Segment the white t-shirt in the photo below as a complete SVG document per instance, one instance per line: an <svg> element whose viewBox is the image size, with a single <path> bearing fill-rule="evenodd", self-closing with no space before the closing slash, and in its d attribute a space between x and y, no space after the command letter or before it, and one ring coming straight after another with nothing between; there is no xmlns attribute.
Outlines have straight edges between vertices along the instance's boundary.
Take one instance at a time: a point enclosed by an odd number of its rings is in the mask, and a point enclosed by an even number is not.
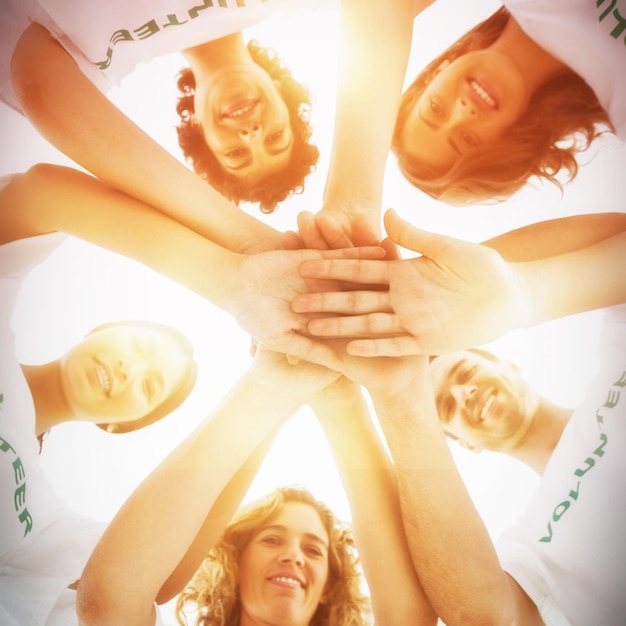
<svg viewBox="0 0 626 626"><path fill-rule="evenodd" d="M9 61L19 37L31 21L43 24L73 58L81 70L103 93L116 85L140 63L148 62L159 56L175 52L243 30L281 11L303 8L313 8L335 6L337 0L78 0L4 0L0 17L0 98L15 109L20 110L10 82Z"/></svg>
<svg viewBox="0 0 626 626"><path fill-rule="evenodd" d="M0 332L2 354L0 361L0 625L5 626L71 626L77 623L75 608L75 593L67 587L77 580L106 525L80 516L64 504L44 476L39 461L39 446L35 432L35 410L30 390L15 355L15 338L11 328L12 312L22 284L31 269L46 259L66 238L62 233L55 233L16 241L0 246ZM0 187L8 181L0 178ZM163 624L158 616L156 625Z"/></svg>
<svg viewBox="0 0 626 626"><path fill-rule="evenodd" d="M546 625L599 626L623 626L626 612L626 304L607 310L603 333L601 366L588 391L584 401L574 412L549 462L538 490L519 523L503 535L497 545L503 568L514 577L538 607Z"/></svg>
<svg viewBox="0 0 626 626"><path fill-rule="evenodd" d="M528 36L582 77L593 90L615 127L617 135L622 141L626 140L626 0L504 0L504 4Z"/></svg>

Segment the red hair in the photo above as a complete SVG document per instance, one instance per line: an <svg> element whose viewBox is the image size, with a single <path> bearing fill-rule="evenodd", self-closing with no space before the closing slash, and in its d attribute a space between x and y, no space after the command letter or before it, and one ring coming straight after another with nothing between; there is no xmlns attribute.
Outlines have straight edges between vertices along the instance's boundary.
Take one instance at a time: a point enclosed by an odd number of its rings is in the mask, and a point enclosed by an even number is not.
<svg viewBox="0 0 626 626"><path fill-rule="evenodd" d="M404 125L410 112L444 61L452 61L469 52L486 48L499 38L511 15L503 6L491 16L466 33L426 67L404 93L399 108L392 144L401 172L415 186L434 198L456 205L464 205L479 202L505 200L525 185L532 176L545 179L562 189L562 184L556 175L565 172L567 183L577 175L578 169L576 154L587 149L593 140L604 132L614 130L607 114L599 103L592 89L574 72L568 71L548 81L533 93L526 113L505 131L497 143L479 147L459 157L451 167L444 170L413 159L404 153L401 138Z"/></svg>

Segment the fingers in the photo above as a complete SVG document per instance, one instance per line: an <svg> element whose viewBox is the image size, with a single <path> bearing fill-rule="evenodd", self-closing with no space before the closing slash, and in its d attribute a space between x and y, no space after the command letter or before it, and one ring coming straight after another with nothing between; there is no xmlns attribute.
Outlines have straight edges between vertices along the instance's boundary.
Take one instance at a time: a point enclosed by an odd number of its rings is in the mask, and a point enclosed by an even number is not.
<svg viewBox="0 0 626 626"><path fill-rule="evenodd" d="M321 252L324 259L350 259L373 260L384 260L386 252L384 248L380 246L364 246L360 247L352 247L333 250L329 250Z"/></svg>
<svg viewBox="0 0 626 626"><path fill-rule="evenodd" d="M393 209L389 209L385 214L384 219L384 223L386 231L390 239L398 245L402 247L425 255L431 257L434 245L439 243L438 248L440 247L440 235L435 234L419 229L401 218L398 215Z"/></svg>
<svg viewBox="0 0 626 626"><path fill-rule="evenodd" d="M385 262L382 263L370 260L348 259L328 259L323 260L305 261L300 266L300 274L305 277L333 279L347 282L371 284L388 284L388 269L389 263ZM353 251L359 255L370 248L355 248L337 252L343 252L347 253ZM382 247L378 249L384 253Z"/></svg>
<svg viewBox="0 0 626 626"><path fill-rule="evenodd" d="M399 249L388 236L381 241L381 246L385 251L385 260L401 260L401 255Z"/></svg>
<svg viewBox="0 0 626 626"><path fill-rule="evenodd" d="M372 339L360 339L349 342L346 347L347 353L353 356L364 357L400 357L418 355L427 355L430 353L417 337L403 335L401 336Z"/></svg>
<svg viewBox="0 0 626 626"><path fill-rule="evenodd" d="M343 291L341 292L328 292L299 294L292 300L291 307L295 313L339 313L349 315L363 314L379 312L392 313L387 292L367 291Z"/></svg>
<svg viewBox="0 0 626 626"><path fill-rule="evenodd" d="M331 249L348 248L354 247L354 245L349 234L345 232L340 223L332 217L321 214L317 220L318 228L327 244Z"/></svg>
<svg viewBox="0 0 626 626"><path fill-rule="evenodd" d="M307 326L309 334L320 337L367 337L386 336L403 333L403 329L399 324L397 316L387 313L369 313L371 314L342 317L319 318L310 321Z"/></svg>
<svg viewBox="0 0 626 626"><path fill-rule="evenodd" d="M272 346L275 349L289 355L288 360L293 361L300 360L324 366L334 371L340 371L342 362L339 356L333 349L314 339L295 333L291 333L285 340L277 343L281 345Z"/></svg>
<svg viewBox="0 0 626 626"><path fill-rule="evenodd" d="M304 244L304 247L311 249L324 250L330 249L318 225L315 215L307 211L302 211L297 216L297 222L299 235ZM343 247L350 247L350 244Z"/></svg>
<svg viewBox="0 0 626 626"><path fill-rule="evenodd" d="M281 245L282 249L287 250L295 250L304 248L305 246L303 241L297 233L293 231L285 231L282 235L281 241Z"/></svg>

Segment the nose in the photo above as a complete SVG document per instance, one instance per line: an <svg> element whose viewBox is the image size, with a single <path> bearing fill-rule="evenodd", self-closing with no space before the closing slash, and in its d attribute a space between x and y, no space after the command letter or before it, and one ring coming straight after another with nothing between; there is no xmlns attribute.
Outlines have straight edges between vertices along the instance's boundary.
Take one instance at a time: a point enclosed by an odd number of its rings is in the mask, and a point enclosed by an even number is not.
<svg viewBox="0 0 626 626"><path fill-rule="evenodd" d="M283 563L293 563L299 566L304 566L304 556L299 546L295 544L288 544L278 559Z"/></svg>
<svg viewBox="0 0 626 626"><path fill-rule="evenodd" d="M126 384L131 379L132 379L135 367L133 363L129 360L120 358L115 362L114 373L115 378L121 383Z"/></svg>
<svg viewBox="0 0 626 626"><path fill-rule="evenodd" d="M464 96L459 96L456 101L456 105L455 109L458 117L462 119L472 118L476 117L477 113L476 109L474 105L469 99Z"/></svg>
<svg viewBox="0 0 626 626"><path fill-rule="evenodd" d="M452 387L451 392L453 397L460 408L466 408L469 401L475 394L477 389L475 385L456 385Z"/></svg>
<svg viewBox="0 0 626 626"><path fill-rule="evenodd" d="M255 138L260 136L262 131L262 127L260 123L256 122L240 127L238 134L241 139L249 141Z"/></svg>

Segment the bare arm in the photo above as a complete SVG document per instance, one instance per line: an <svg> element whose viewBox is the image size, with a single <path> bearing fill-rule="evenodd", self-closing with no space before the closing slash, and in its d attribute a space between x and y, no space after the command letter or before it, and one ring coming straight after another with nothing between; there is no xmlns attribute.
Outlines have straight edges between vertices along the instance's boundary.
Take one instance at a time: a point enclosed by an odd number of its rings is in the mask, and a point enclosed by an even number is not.
<svg viewBox="0 0 626 626"><path fill-rule="evenodd" d="M331 349L302 335L307 319L291 311L290 302L295 294L315 287L314 283L302 279L298 273L298 265L307 258L316 258L325 255L344 255L342 251L319 252L312 250L275 251L251 255L237 254L220 247L158 211L84 173L62 166L38 165L16 178L0 192L0 242L5 243L17 239L55 231L65 232L138 261L192 290L231 314L244 330L272 349L336 368L336 358ZM367 252L362 249L353 249L344 253L360 255Z"/></svg>
<svg viewBox="0 0 626 626"><path fill-rule="evenodd" d="M351 342L347 348L353 355L368 356L422 354L438 354L483 344L493 340L513 329L540 323L563 316L626 302L626 283L622 275L626 252L626 231L614 227L600 229L600 237L593 234L575 236L567 245L546 243L538 245L545 250L555 249L564 253L511 263L490 247L423 231L405 222L392 212L387 212L385 222L390 238L397 243L422 255L411 259L383 262L337 260L303 264L301 271L305 276L369 284L363 291L299 295L291 305L298 312L336 314L330 317L313 319L308 325L308 331L317 336L338 337L362 337ZM386 291L371 291L371 284L387 287ZM529 256L537 256L535 249Z"/></svg>
<svg viewBox="0 0 626 626"><path fill-rule="evenodd" d="M497 251L505 260L513 262L531 261L563 254L588 247L622 232L626 231L626 213L601 213L577 215L535 223L502 234L482 243Z"/></svg>
<svg viewBox="0 0 626 626"><path fill-rule="evenodd" d="M397 477L403 518L410 551L415 567L429 599L439 617L449 626L499 626L506 624L543 625L536 607L512 578L503 571L488 533L472 502L453 460L436 412L427 358L407 359L405 380L412 382L402 388L402 381L386 388L379 386L372 390L372 397L391 452Z"/></svg>
<svg viewBox="0 0 626 626"><path fill-rule="evenodd" d="M423 591L411 561L401 517L397 489L390 461L371 420L365 399L357 386L343 377L313 397L310 403L325 431L350 503L355 540L371 595L376 626L424 626L436 623L436 617Z"/></svg>
<svg viewBox="0 0 626 626"><path fill-rule="evenodd" d="M239 252L267 250L281 247L281 238L278 232L241 211L160 146L129 119L98 90L81 71L69 55L44 27L34 23L26 29L16 47L11 64L14 88L24 112L34 126L47 140L77 163L108 184L160 210L175 220L224 247Z"/></svg>
<svg viewBox="0 0 626 626"><path fill-rule="evenodd" d="M235 514L258 471L275 437L275 431L269 434L266 438L231 479L216 499L214 504L204 521L195 538L174 570L162 586L155 600L159 605L167 602L182 592L184 588L193 576L211 548L220 538L223 530Z"/></svg>
<svg viewBox="0 0 626 626"><path fill-rule="evenodd" d="M377 243L380 239L380 227L383 178L411 46L414 17L433 0L401 0L393 2L364 2L356 0L342 0L338 83L332 152L323 202L323 209L314 219L309 215L299 217L300 232L309 247L329 247L333 248Z"/></svg>
<svg viewBox="0 0 626 626"><path fill-rule="evenodd" d="M622 232L588 247L545 259L519 264L519 268L532 290L532 313L527 325L535 324L572 314L615 305L626 301L626 282L623 275L623 269L626 265L626 232Z"/></svg>

